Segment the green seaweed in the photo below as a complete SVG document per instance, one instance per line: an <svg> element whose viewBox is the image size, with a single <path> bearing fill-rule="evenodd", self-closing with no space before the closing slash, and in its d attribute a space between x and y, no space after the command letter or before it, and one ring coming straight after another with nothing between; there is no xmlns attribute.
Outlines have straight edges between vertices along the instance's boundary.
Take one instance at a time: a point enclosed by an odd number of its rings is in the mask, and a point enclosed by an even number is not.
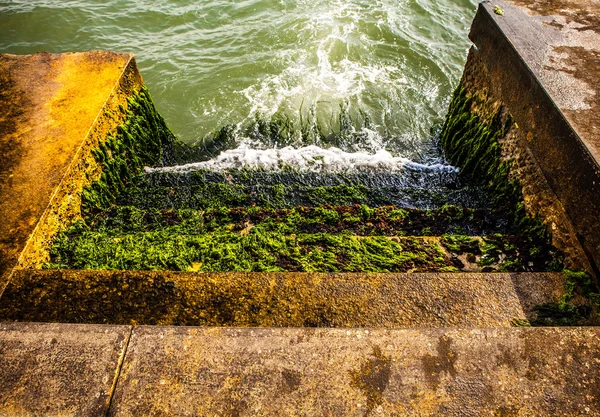
<svg viewBox="0 0 600 417"><path fill-rule="evenodd" d="M531 324L535 326L563 326L586 325L597 325L600 321L600 294L596 285L592 277L587 273L583 271L577 271L563 270L565 277L564 292L557 303L546 303L536 306L535 311L538 317Z"/></svg>
<svg viewBox="0 0 600 417"><path fill-rule="evenodd" d="M116 236L103 232L84 231L75 237L64 234L57 239L52 251L52 263L47 264L46 268L161 270L237 271L291 271L324 272L347 271L392 272L412 270L436 270L449 264L433 259L440 249L433 243L406 238L391 239L381 236L360 237L349 233L335 234L322 233L289 235L254 227L246 235L222 228L210 233L181 235L178 231L169 229Z"/></svg>
<svg viewBox="0 0 600 417"><path fill-rule="evenodd" d="M216 271L366 271L377 272L418 270L423 271L455 271L464 267L450 256L433 240L406 236L423 229L424 223L440 229L449 218L448 210L424 211L410 209L402 210L392 207L371 208L367 206L299 207L292 209L277 209L256 207L244 208L222 208L206 210L141 210L135 207L117 206L77 223L58 236L51 251L51 261L46 268L185 270ZM527 238L521 241L513 236L493 235L497 256L490 265L502 264L499 259L518 259L522 265L544 270L552 253L540 253L540 260L533 263L519 258L520 254L529 253ZM466 236L444 235L440 243L457 253L464 251L479 253L478 240ZM462 218L476 219L476 212L472 209L455 211L458 222Z"/></svg>
<svg viewBox="0 0 600 417"><path fill-rule="evenodd" d="M456 235L444 234L441 239L441 244L445 247L451 252L458 254L467 253L477 254L481 253L479 245L479 241L468 236L462 235Z"/></svg>
<svg viewBox="0 0 600 417"><path fill-rule="evenodd" d="M536 253L544 251L535 247L546 248L550 241L550 232L539 217L529 215L524 207L522 190L519 180L510 176L511 161L502 158L499 140L515 125L510 115L506 115L501 106L485 120L476 115L471 109L475 104L475 97L467 95L466 90L460 86L455 92L441 133L440 142L448 159L456 166L460 167L462 176L483 186L492 198L496 207L505 209L511 218L514 232L527 237L531 241L529 258L536 258ZM493 243L485 242L483 263L495 261L497 256ZM505 261L505 270L522 270L528 266L519 264L519 261L513 258ZM554 260L553 270L562 270L562 256L557 253Z"/></svg>
<svg viewBox="0 0 600 417"><path fill-rule="evenodd" d="M456 217L449 217L446 211L438 210L398 209L393 206L372 208L362 205L345 206L296 207L289 209L277 209L270 207L246 207L230 208L222 207L203 210L185 209L150 209L144 210L131 206L116 206L85 219L91 230L109 232L114 234L156 230L166 227L176 226L180 228L181 233L204 230L230 225L236 230L243 230L248 224L261 225L265 228L283 230L287 233L313 233L317 232L336 233L350 231L358 235L384 235L391 236L399 234L435 236L450 232L458 227L469 229L476 235L501 231L495 220L503 214L483 209L464 209L457 213Z"/></svg>
<svg viewBox="0 0 600 417"><path fill-rule="evenodd" d="M155 108L147 88L143 86L139 91L128 98L128 106L126 110L121 104L120 109L126 116L124 124L118 127L116 132L107 136L106 140L100 143L98 147L92 150L92 154L101 167L101 176L82 191L82 208L84 213L98 211L108 207L116 201L117 196L133 185L143 167L161 165L169 162L177 141Z"/></svg>

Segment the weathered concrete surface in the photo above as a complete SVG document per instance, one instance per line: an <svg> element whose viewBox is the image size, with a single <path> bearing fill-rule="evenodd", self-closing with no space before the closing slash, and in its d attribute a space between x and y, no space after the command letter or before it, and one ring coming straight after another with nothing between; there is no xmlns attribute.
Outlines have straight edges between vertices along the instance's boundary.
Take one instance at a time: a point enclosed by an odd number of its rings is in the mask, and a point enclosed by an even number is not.
<svg viewBox="0 0 600 417"><path fill-rule="evenodd" d="M564 291L564 278L561 274L545 273L525 273L521 274L493 273L470 274L464 273L333 274L321 273L190 273L123 271L51 271L17 270L0 300L0 320L90 323L255 327L491 327L514 325L515 321L535 318L534 307L545 302L558 302Z"/></svg>
<svg viewBox="0 0 600 417"><path fill-rule="evenodd" d="M159 415L164 416L434 416L555 416L600 415L600 329L586 328L489 329L467 330L450 329L394 330L319 329L220 329L140 327L134 330L109 414L113 416Z"/></svg>
<svg viewBox="0 0 600 417"><path fill-rule="evenodd" d="M131 331L130 326L100 326L22 323L18 324L0 323L0 416L8 417L13 416L104 416L107 411L112 393L117 380L118 369L122 362Z"/></svg>
<svg viewBox="0 0 600 417"><path fill-rule="evenodd" d="M119 104L127 106L126 99L133 88L142 84L132 55L97 51L84 53L71 53L56 55L46 53L24 56L0 55L0 219L0 290L14 266L20 261L23 266L35 266L46 259L47 242L65 222L80 216L80 190L100 175L97 165L90 156L90 152L106 134L121 123L122 114L118 109Z"/></svg>
<svg viewBox="0 0 600 417"><path fill-rule="evenodd" d="M504 104L520 128L519 140L528 150L561 203L574 227L577 236L597 272L600 265L600 86L600 2L591 0L529 1L522 0L502 1L481 3L471 29L470 37L477 47L476 55L483 63L492 81L490 91L481 91ZM496 14L493 10L497 4L504 11L503 15ZM544 203L535 201L530 205L541 207ZM529 199L537 200L534 192Z"/></svg>

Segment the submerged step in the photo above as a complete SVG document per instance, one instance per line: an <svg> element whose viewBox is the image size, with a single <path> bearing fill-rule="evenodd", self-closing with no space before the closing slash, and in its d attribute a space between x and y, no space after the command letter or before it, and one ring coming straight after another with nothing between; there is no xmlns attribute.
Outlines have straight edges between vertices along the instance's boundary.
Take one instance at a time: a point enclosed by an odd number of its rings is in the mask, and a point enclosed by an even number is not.
<svg viewBox="0 0 600 417"><path fill-rule="evenodd" d="M180 171L148 170L143 176L143 185L148 186L167 186L171 187L188 186L203 186L210 183L225 183L241 185L249 187L258 186L274 186L278 185L315 187L345 185L363 186L369 188L393 187L404 188L444 187L458 189L465 185L457 169L447 166L440 168L423 166L419 169L406 167L400 172L376 171L310 172L312 171L284 170L234 169L218 171L213 171L205 169L192 171Z"/></svg>
<svg viewBox="0 0 600 417"><path fill-rule="evenodd" d="M404 208L436 209L448 204L460 205L466 207L490 207L490 201L478 187L464 187L459 189L440 187L414 188L398 188L393 186L369 187L358 185L307 186L303 185L253 185L249 186L223 182L215 183L211 182L204 185L162 186L153 187L139 186L123 193L117 200L120 205L131 205L146 209L151 208L165 209L180 208L202 209L224 207L246 207L257 205L278 208L289 208L298 206L342 205L365 204L373 207L393 205Z"/></svg>
<svg viewBox="0 0 600 417"><path fill-rule="evenodd" d="M143 208L188 208L201 209L215 207L232 207L257 205L280 208L287 208L298 206L341 205L364 204L375 206L395 205L399 207L438 208L446 204L454 204L466 207L490 207L490 201L480 187L474 187L463 183L458 173L454 168L407 168L401 172L365 171L333 172L312 172L288 170L276 171L267 171L255 169L236 169L220 171L201 170L193 171L177 171L151 170L140 177L136 187L131 188L118 199L121 205L133 205Z"/></svg>
<svg viewBox="0 0 600 417"><path fill-rule="evenodd" d="M536 306L558 302L564 291L564 276L555 273L413 274L370 274L276 273L192 273L112 271L50 271L18 270L0 300L0 321L39 321L83 323L255 327L487 327L522 325L537 318Z"/></svg>

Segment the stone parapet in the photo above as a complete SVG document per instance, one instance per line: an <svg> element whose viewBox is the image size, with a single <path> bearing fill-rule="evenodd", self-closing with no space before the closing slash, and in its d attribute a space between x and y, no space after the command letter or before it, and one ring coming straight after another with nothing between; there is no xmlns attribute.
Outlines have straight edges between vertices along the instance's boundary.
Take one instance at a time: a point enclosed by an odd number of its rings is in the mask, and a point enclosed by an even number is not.
<svg viewBox="0 0 600 417"><path fill-rule="evenodd" d="M81 217L81 191L101 175L101 171L91 151L124 121L128 97L143 85L133 55L102 51L53 55L46 53L24 56L0 55L0 219L0 287L6 284L14 266L38 266L48 259L48 245L52 238L64 225Z"/></svg>
<svg viewBox="0 0 600 417"><path fill-rule="evenodd" d="M463 83L474 88L471 92L490 107L499 106L511 117L514 124L503 147L503 157L516 160L515 167L522 183L526 206L532 214L540 214L554 233L556 245L577 257L577 239L585 252L592 268L597 274L600 263L600 89L597 81L600 76L600 3L593 1L536 2L514 0L481 3L469 35L476 47L472 52L466 67Z"/></svg>

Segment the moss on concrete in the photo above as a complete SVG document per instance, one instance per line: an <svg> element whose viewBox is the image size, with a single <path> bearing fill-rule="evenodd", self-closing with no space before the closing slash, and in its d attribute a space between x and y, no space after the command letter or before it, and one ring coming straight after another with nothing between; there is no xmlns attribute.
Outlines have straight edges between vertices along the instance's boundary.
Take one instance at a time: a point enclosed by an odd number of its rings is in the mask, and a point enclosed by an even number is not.
<svg viewBox="0 0 600 417"><path fill-rule="evenodd" d="M600 322L600 294L595 282L588 273L581 271L573 271L565 270L563 272L566 278L564 287L565 291L558 302L545 303L537 306L535 310L537 314L537 318L531 323L535 326L565 326L588 325L598 325Z"/></svg>
<svg viewBox="0 0 600 417"><path fill-rule="evenodd" d="M101 167L101 176L82 192L82 206L84 213L94 212L108 207L115 202L118 195L134 184L136 177L144 166L152 166L161 165L168 161L177 141L155 108L147 88L143 86L140 90L128 98L128 108L120 107L121 112L125 114L125 122L117 128L117 132L108 136L98 147L92 151L95 159Z"/></svg>
<svg viewBox="0 0 600 417"><path fill-rule="evenodd" d="M187 210L142 210L132 207L116 207L100 214L86 222L80 222L58 237L52 250L52 261L46 268L223 271L359 271L384 272L482 270L533 271L555 270L555 254L550 246L536 248L529 239L511 235L497 235L483 240L460 235L446 234L441 238L433 236L421 237L411 235L424 229L450 231L462 225L473 230L478 227L475 221L472 226L464 219L473 215L473 210L447 207L436 211L400 210L393 207L370 208L363 206L324 207L281 210L258 208L213 209L207 211ZM461 261L457 256L469 252L469 260Z"/></svg>
<svg viewBox="0 0 600 417"><path fill-rule="evenodd" d="M502 106L492 105L486 102L485 93L477 92L480 96L468 94L460 85L454 94L441 135L441 144L449 160L461 169L461 175L482 185L492 198L496 207L502 207L509 213L516 232L528 238L532 242L531 257L536 257L536 246L542 247L548 246L551 239L551 234L540 218L531 216L526 212L522 190L518 178L511 174L512 161L503 155L500 141L515 125L510 115ZM490 242L483 256L492 256L495 246ZM556 264L563 262L558 254Z"/></svg>

